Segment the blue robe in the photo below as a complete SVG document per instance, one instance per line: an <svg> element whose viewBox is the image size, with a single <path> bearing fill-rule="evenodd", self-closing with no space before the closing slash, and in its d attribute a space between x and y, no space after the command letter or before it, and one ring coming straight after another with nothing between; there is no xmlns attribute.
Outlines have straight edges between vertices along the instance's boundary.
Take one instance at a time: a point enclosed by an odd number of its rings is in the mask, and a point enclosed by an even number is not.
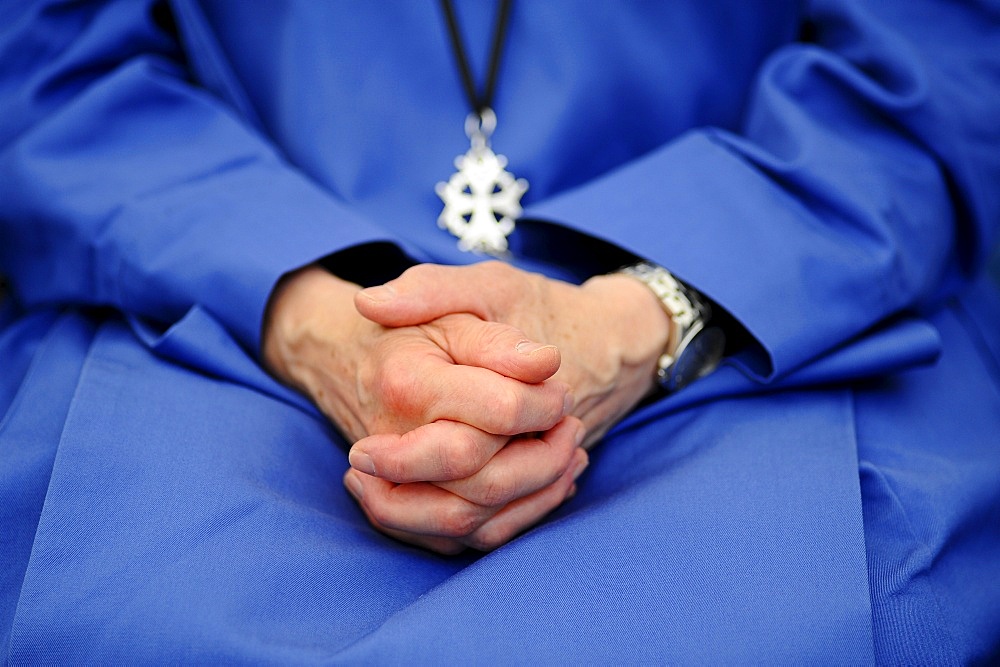
<svg viewBox="0 0 1000 667"><path fill-rule="evenodd" d="M574 497L539 526L492 553L443 558L396 542L373 531L341 486L347 444L306 400L274 381L259 366L260 324L269 293L281 275L337 251L385 242L417 262L472 263L435 223L441 204L433 191L468 145L462 130L467 109L439 7L431 2L53 1L6 0L0 8L0 271L10 283L0 314L0 650L10 662L446 662L603 663L613 662L960 663L997 657L1000 630L1000 294L981 274L1000 221L1000 3L921 0L682 0L660 3L522 2L513 12L494 108L500 121L492 144L531 185L512 241L512 263L567 280L586 275L604 242L667 267L730 313L747 339L716 374L630 413L599 445ZM469 1L457 7L474 70L484 76L494 3Z"/></svg>

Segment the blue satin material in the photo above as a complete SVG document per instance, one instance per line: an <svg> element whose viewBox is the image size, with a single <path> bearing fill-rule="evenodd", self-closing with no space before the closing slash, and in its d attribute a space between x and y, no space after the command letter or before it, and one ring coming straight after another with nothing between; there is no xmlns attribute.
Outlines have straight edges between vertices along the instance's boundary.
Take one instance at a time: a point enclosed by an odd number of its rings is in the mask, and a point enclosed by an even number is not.
<svg viewBox="0 0 1000 667"><path fill-rule="evenodd" d="M11 2L0 7L0 265L12 285L0 322L0 650L11 662L470 662L809 662L960 663L996 655L1000 624L1000 309L996 285L978 278L1000 221L1000 8L994 3L819 0L814 2L518 3L497 94L495 147L531 185L513 263L558 277L575 276L574 239L586 233L666 265L710 295L748 330L751 341L718 372L672 397L646 403L621 422L595 451L577 495L543 524L489 555L441 558L375 534L340 485L346 445L306 400L273 381L257 363L261 316L280 275L331 252L371 241L395 242L418 261L471 262L434 223L440 204L432 190L466 146L461 127L466 110L438 8L432 3L170 2L171 23L152 2ZM488 35L493 4L465 2L458 9L466 35ZM472 48L473 68L482 72L485 49ZM556 262L545 240L565 242Z"/></svg>

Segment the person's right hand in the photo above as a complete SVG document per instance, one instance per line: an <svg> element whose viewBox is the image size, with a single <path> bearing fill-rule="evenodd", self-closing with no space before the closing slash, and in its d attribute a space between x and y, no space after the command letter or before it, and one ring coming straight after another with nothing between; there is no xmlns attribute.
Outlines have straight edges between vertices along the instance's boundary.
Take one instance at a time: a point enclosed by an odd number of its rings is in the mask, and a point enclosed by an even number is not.
<svg viewBox="0 0 1000 667"><path fill-rule="evenodd" d="M541 518L573 493L575 478L587 463L586 453L578 447L585 435L579 419L565 418L573 404L565 385L549 379L560 366L559 352L553 346L534 343L513 327L484 321L470 314L453 314L419 326L388 329L362 318L353 307L357 287L312 266L290 275L277 287L270 303L263 339L264 361L274 375L309 396L352 443L362 439L364 447L352 450L352 467L343 480L375 527L402 540L451 554L468 546L480 549L494 548ZM381 447L397 452L392 463L377 471L365 451L377 454Z"/></svg>

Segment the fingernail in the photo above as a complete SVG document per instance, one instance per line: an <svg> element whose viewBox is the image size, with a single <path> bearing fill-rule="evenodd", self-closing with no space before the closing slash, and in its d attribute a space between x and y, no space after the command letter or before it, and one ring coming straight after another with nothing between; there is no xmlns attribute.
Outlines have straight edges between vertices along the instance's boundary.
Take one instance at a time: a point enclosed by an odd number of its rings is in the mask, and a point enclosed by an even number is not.
<svg viewBox="0 0 1000 667"><path fill-rule="evenodd" d="M567 393L564 398L564 403L563 410L562 414L565 416L571 412L575 404L575 397L571 393Z"/></svg>
<svg viewBox="0 0 1000 667"><path fill-rule="evenodd" d="M396 292L394 288L388 285L380 285L362 289L360 294L372 301L379 303L390 301L392 299L396 296Z"/></svg>
<svg viewBox="0 0 1000 667"><path fill-rule="evenodd" d="M349 452L349 463L353 468L370 475L377 476L375 465L372 458L367 453L360 449L354 448Z"/></svg>
<svg viewBox="0 0 1000 667"><path fill-rule="evenodd" d="M529 355L538 350L545 348L556 347L552 345L543 344L527 340L522 340L514 347L518 352L525 355Z"/></svg>
<svg viewBox="0 0 1000 667"><path fill-rule="evenodd" d="M572 477L575 482L589 465L589 461L585 459L578 464L573 473Z"/></svg>
<svg viewBox="0 0 1000 667"><path fill-rule="evenodd" d="M577 493L577 484L572 484L567 494L566 498L567 500L573 498Z"/></svg>
<svg viewBox="0 0 1000 667"><path fill-rule="evenodd" d="M344 478L344 483L348 490L356 499L361 500L363 497L363 486L360 480L357 476L349 471Z"/></svg>
<svg viewBox="0 0 1000 667"><path fill-rule="evenodd" d="M574 441L576 446L580 446L584 440L586 433L586 429L581 423L578 427L574 435Z"/></svg>

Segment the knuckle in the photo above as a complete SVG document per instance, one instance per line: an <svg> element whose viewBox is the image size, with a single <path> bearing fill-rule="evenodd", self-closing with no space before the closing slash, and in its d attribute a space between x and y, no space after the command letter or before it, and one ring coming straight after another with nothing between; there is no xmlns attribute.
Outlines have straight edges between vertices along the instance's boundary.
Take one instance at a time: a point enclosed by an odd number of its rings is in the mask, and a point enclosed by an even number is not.
<svg viewBox="0 0 1000 667"><path fill-rule="evenodd" d="M494 550L509 541L512 536L509 531L488 523L470 535L466 541L469 547L477 550L486 552Z"/></svg>
<svg viewBox="0 0 1000 667"><path fill-rule="evenodd" d="M466 502L452 504L441 512L439 518L439 532L442 536L460 538L472 534L480 526L480 518L474 508Z"/></svg>
<svg viewBox="0 0 1000 667"><path fill-rule="evenodd" d="M439 443L438 452L442 474L448 479L461 479L471 476L481 468L477 447L471 434L465 432L456 434L450 438Z"/></svg>
<svg viewBox="0 0 1000 667"><path fill-rule="evenodd" d="M491 322L483 327L478 327L472 331L473 341L480 350L491 351L495 349L497 345L502 344L510 337L510 328L506 325Z"/></svg>
<svg viewBox="0 0 1000 667"><path fill-rule="evenodd" d="M503 471L496 471L487 475L481 486L474 494L474 501L480 505L493 508L499 507L507 504L516 496L518 488L516 481L512 475Z"/></svg>
<svg viewBox="0 0 1000 667"><path fill-rule="evenodd" d="M517 431L519 423L525 409L525 399L523 393L508 386L496 392L492 402L492 408L490 412L491 424L493 431L498 434L514 435Z"/></svg>
<svg viewBox="0 0 1000 667"><path fill-rule="evenodd" d="M379 366L374 375L373 390L380 403L392 412L405 412L416 406L415 398L418 381L411 367L406 364L396 364L384 363Z"/></svg>
<svg viewBox="0 0 1000 667"><path fill-rule="evenodd" d="M435 542L429 547L443 555L452 556L459 554L466 549L465 545L458 541L450 539L435 540Z"/></svg>
<svg viewBox="0 0 1000 667"><path fill-rule="evenodd" d="M543 391L542 398L538 404L541 408L539 415L541 428L548 429L553 427L561 421L565 415L564 411L567 392L559 386L553 385L546 385ZM568 439L571 446L575 446L571 439Z"/></svg>
<svg viewBox="0 0 1000 667"><path fill-rule="evenodd" d="M491 260L477 265L483 273L484 279L493 286L494 292L503 302L507 303L517 297L521 287L520 282L521 272L504 262Z"/></svg>
<svg viewBox="0 0 1000 667"><path fill-rule="evenodd" d="M577 452L581 452L585 458L587 454L579 447L573 435L560 433L560 437L554 438L550 438L547 442L548 446L552 448L559 455L564 466L568 466L574 456L578 456Z"/></svg>
<svg viewBox="0 0 1000 667"><path fill-rule="evenodd" d="M432 264L421 263L408 268L403 272L397 280L406 279L420 281L430 277L431 277L435 268Z"/></svg>
<svg viewBox="0 0 1000 667"><path fill-rule="evenodd" d="M381 529L390 528L398 528L396 519L387 509L384 505L372 499L364 498L362 504L369 520Z"/></svg>

